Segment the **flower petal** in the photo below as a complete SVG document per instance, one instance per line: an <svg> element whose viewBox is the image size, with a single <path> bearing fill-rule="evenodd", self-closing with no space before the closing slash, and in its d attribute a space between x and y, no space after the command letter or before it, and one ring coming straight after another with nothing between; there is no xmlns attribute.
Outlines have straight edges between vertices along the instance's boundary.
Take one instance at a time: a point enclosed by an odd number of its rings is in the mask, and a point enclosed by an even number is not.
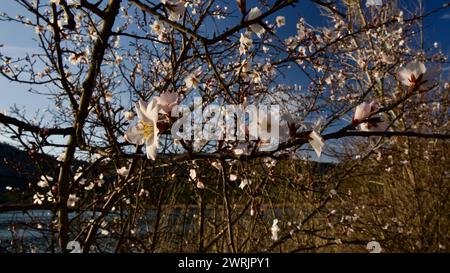
<svg viewBox="0 0 450 273"><path fill-rule="evenodd" d="M411 84L411 82L409 80L412 73L413 72L409 69L405 67L402 68L401 67L398 73L398 77L401 83L406 86L410 86Z"/></svg>
<svg viewBox="0 0 450 273"><path fill-rule="evenodd" d="M324 146L325 145L322 138L316 131L312 131L309 135L310 139L309 142L312 147L315 151L318 157L320 158L321 153Z"/></svg>
<svg viewBox="0 0 450 273"><path fill-rule="evenodd" d="M135 104L136 112L138 116L139 120L141 120L145 122L149 122L150 121L146 118L145 113L147 106L148 105L146 101L141 100Z"/></svg>
<svg viewBox="0 0 450 273"><path fill-rule="evenodd" d="M144 143L144 132L138 128L138 126L137 125L129 128L126 132L124 136L125 140L131 143L138 145L143 145Z"/></svg>
<svg viewBox="0 0 450 273"><path fill-rule="evenodd" d="M262 13L258 7L253 7L249 12L248 19L249 21L254 19L260 16L261 16Z"/></svg>
<svg viewBox="0 0 450 273"><path fill-rule="evenodd" d="M258 7L253 7L249 12L248 19L249 21L257 18L262 15L262 13L259 9ZM265 32L265 29L259 24L258 23L250 25L250 29L258 35L258 37Z"/></svg>
<svg viewBox="0 0 450 273"><path fill-rule="evenodd" d="M356 108L353 120L356 122L360 122L366 119L370 116L371 112L371 104L366 102L362 102L364 103L359 104Z"/></svg>
<svg viewBox="0 0 450 273"><path fill-rule="evenodd" d="M150 138L146 140L146 150L147 158L150 159L154 160L156 159L157 147L156 142L153 140L156 138Z"/></svg>
<svg viewBox="0 0 450 273"><path fill-rule="evenodd" d="M264 27L263 27L259 24L252 24L251 26L250 24L250 29L258 35L259 38L265 31Z"/></svg>

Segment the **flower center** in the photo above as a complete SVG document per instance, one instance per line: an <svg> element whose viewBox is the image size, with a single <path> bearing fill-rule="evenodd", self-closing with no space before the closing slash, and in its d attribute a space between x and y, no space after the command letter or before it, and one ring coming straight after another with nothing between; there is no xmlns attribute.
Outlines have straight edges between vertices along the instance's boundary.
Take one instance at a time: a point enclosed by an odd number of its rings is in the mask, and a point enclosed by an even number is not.
<svg viewBox="0 0 450 273"><path fill-rule="evenodd" d="M154 125L151 123L140 121L139 124L143 132L145 138L153 137L154 133Z"/></svg>

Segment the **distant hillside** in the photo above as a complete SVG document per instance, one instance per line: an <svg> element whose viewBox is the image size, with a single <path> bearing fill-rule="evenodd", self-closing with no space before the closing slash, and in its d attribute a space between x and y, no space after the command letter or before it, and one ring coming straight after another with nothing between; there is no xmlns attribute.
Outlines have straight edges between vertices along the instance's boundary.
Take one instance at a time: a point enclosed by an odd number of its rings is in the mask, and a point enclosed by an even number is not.
<svg viewBox="0 0 450 273"><path fill-rule="evenodd" d="M6 186L9 186L20 189L20 191L25 191L28 187L28 183L36 183L42 173L36 167L33 161L26 151L24 151L5 143L0 143L0 192L5 191ZM57 164L58 163L54 157L39 155L37 155L35 159L41 161L45 172L55 172Z"/></svg>
<svg viewBox="0 0 450 273"><path fill-rule="evenodd" d="M18 149L10 145L4 143L0 143L0 191L4 191L6 186L10 186L19 188L25 191L27 183L27 179L31 173L35 173L35 168L33 165L31 160L26 152Z"/></svg>

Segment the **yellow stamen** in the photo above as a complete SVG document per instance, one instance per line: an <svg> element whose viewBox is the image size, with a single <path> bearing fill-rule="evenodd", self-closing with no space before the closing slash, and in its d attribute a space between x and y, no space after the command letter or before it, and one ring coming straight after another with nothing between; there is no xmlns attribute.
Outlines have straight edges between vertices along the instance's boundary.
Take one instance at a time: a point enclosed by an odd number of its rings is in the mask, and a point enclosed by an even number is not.
<svg viewBox="0 0 450 273"><path fill-rule="evenodd" d="M140 121L139 124L141 128L142 131L143 129L144 138L146 138L153 137L154 133L154 127L153 123L151 123Z"/></svg>

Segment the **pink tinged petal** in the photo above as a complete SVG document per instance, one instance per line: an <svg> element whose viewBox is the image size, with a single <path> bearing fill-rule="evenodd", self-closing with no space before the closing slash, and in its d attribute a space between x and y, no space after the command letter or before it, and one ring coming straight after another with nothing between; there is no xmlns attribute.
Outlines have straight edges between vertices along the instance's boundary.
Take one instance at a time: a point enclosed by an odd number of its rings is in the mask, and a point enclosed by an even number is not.
<svg viewBox="0 0 450 273"><path fill-rule="evenodd" d="M178 101L178 97L177 93L173 92L165 92L160 95L160 104L171 104Z"/></svg>
<svg viewBox="0 0 450 273"><path fill-rule="evenodd" d="M178 102L174 102L170 104L166 107L168 111L168 113L171 112L174 107L178 105Z"/></svg>
<svg viewBox="0 0 450 273"><path fill-rule="evenodd" d="M135 125L135 126L130 127L127 131L124 136L125 140L131 143L138 145L143 145L145 141L144 138L144 132L139 127L139 125Z"/></svg>
<svg viewBox="0 0 450 273"><path fill-rule="evenodd" d="M407 64L406 67L410 72L410 75L409 80L411 77L411 73L417 79L420 75L425 73L426 72L426 68L424 64L421 62L411 62Z"/></svg>
<svg viewBox="0 0 450 273"><path fill-rule="evenodd" d="M315 151L318 157L320 158L322 150L325 144L322 138L316 131L312 131L309 135L310 138L309 141L310 144Z"/></svg>
<svg viewBox="0 0 450 273"><path fill-rule="evenodd" d="M159 102L161 109L165 114L169 114L176 105L177 105L178 101L178 95L174 92L165 92L160 95L160 96Z"/></svg>
<svg viewBox="0 0 450 273"><path fill-rule="evenodd" d="M412 71L407 68L404 67L400 69L398 73L398 76L401 83L406 86L410 86L411 84L410 80L409 80L411 77Z"/></svg>
<svg viewBox="0 0 450 273"><path fill-rule="evenodd" d="M378 102L374 100L370 102L370 109L371 113L372 113L378 110L379 106Z"/></svg>
<svg viewBox="0 0 450 273"><path fill-rule="evenodd" d="M371 104L367 103L368 102L364 102L362 103L356 107L355 113L354 116L354 121L359 122L360 122L366 119L370 116L371 112Z"/></svg>

